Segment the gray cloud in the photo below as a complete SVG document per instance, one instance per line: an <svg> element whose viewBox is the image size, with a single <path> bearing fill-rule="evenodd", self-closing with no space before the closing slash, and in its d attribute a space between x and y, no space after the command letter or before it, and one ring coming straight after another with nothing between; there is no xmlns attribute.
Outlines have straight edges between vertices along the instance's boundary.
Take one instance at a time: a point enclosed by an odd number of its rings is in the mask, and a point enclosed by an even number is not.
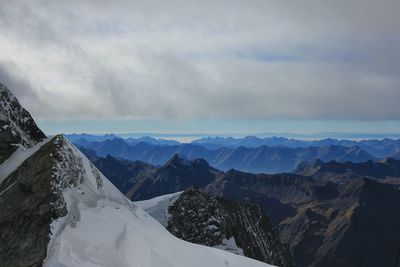
<svg viewBox="0 0 400 267"><path fill-rule="evenodd" d="M29 81L25 79L25 77L21 75L17 68L16 64L9 62L0 62L0 83L1 83L12 89L13 93L17 96L19 100L26 103L30 103L30 108L39 108L41 103L40 102L40 98L38 94Z"/></svg>
<svg viewBox="0 0 400 267"><path fill-rule="evenodd" d="M400 2L388 0L380 1L284 1L278 0L264 1L176 1L76 1L23 0L17 1L0 0L0 81L12 88L23 103L37 118L54 120L65 119L132 118L142 119L243 118L348 119L377 120L400 119L400 107L397 103L400 98L400 37L398 33Z"/></svg>

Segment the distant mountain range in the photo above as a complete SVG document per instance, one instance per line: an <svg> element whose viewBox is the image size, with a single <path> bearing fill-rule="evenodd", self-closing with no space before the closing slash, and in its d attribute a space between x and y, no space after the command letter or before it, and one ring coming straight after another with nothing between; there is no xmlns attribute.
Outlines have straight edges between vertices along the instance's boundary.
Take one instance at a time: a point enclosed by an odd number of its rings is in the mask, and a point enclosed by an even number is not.
<svg viewBox="0 0 400 267"><path fill-rule="evenodd" d="M65 136L72 142L79 145L81 144L85 144L93 142L102 142L107 140L120 139L122 138L118 135L113 134L97 135L93 135L82 133L84 134L66 134ZM133 138L131 137L127 138L123 138L123 140L127 143L132 145L140 143L146 143L156 145L176 145L181 144L177 141L173 140L168 140L159 138L155 138L148 136L143 136L141 137Z"/></svg>
<svg viewBox="0 0 400 267"><path fill-rule="evenodd" d="M310 146L317 147L329 146L334 145L339 146L352 147L357 146L369 153L374 157L379 158L400 156L400 139L392 139L386 138L355 141L353 140L326 138L318 140L306 140L292 139L284 137L276 137L278 136L262 138L254 136L247 136L243 138L223 137L208 137L195 140L190 143L202 146L210 150L215 150L222 147L233 148L241 147L256 148L261 146L276 147L301 148L310 147ZM112 134L100 135L76 134L66 135L66 137L75 144L82 145L89 142L100 142L117 138L121 138L119 135ZM157 138L153 138L149 136L142 136L144 137L132 138L123 138L128 144L148 143L154 145L176 145L183 144L176 141Z"/></svg>
<svg viewBox="0 0 400 267"><path fill-rule="evenodd" d="M351 161L354 162L361 162L374 159L374 157L359 147L352 147L332 145L317 147L300 147L296 148L282 147L274 147L262 146L254 148L246 147L222 147L215 150L208 149L200 145L194 144L164 145L156 145L145 142L141 142L136 144L128 144L125 139L115 138L117 139L107 140L100 142L90 142L78 140L76 144L78 146L95 151L98 156L103 157L110 155L116 158L120 158L133 161L138 160L155 165L163 165L175 154L181 155L189 159L194 159L201 158L207 160L211 166L221 170L237 169L254 173L272 173L289 172L295 169L297 165L303 162L309 162L319 159L326 161L335 160L339 162Z"/></svg>
<svg viewBox="0 0 400 267"><path fill-rule="evenodd" d="M153 195L163 195L188 189L194 183L210 196L221 197L240 202L258 204L267 213L275 227L279 230L280 240L289 246L297 267L311 266L317 267L324 266L393 266L400 237L398 229L400 222L400 213L395 203L400 203L400 191L398 187L400 181L399 160L391 159L375 162L352 163L348 162L340 163L333 161L326 163L318 160L312 163L300 165L295 174L254 174L231 170L225 172L219 171L202 161L188 160L175 155L163 166L138 171L133 169L138 163L127 164L126 170L129 174L124 178L130 181L133 190L124 189L132 200L141 200ZM95 165L106 174L105 164L99 165ZM116 162L121 161L110 156L106 159ZM183 234L185 229L180 228L175 230ZM191 220L193 222L198 219L195 215Z"/></svg>
<svg viewBox="0 0 400 267"><path fill-rule="evenodd" d="M400 153L400 139L390 139L386 138L379 140L363 140L359 141L347 140L341 140L328 138L319 140L309 141L293 139L289 139L284 137L274 137L260 138L253 136L248 136L243 138L221 137L211 137L199 139L192 142L192 143L201 145L211 149L216 149L220 147L238 147L242 146L255 148L261 146L298 148L311 147L319 147L335 145L338 146L352 147L357 146L364 150L375 157L380 158L388 156L391 156L396 153Z"/></svg>

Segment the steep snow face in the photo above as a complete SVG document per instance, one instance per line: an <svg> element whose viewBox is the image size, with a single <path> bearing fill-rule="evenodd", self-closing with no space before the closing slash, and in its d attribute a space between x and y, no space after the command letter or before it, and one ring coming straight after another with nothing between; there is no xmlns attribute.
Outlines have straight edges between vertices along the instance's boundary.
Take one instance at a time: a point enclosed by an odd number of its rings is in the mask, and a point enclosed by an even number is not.
<svg viewBox="0 0 400 267"><path fill-rule="evenodd" d="M44 263L45 267L67 266L71 267L112 266L174 267L235 266L246 266L253 267L270 266L261 262L215 249L189 243L174 237L152 217L132 203L123 195L72 145L61 136L56 136L54 142L59 144L58 155L54 155L57 161L54 170L54 190L60 194L60 201L52 204L57 208L67 209L67 215L52 222L51 227L51 239L49 243L47 258Z"/></svg>
<svg viewBox="0 0 400 267"><path fill-rule="evenodd" d="M19 103L15 96L11 92L8 88L1 84L0 85L0 136L3 141L7 141L16 143L24 146L28 148L33 146L46 137L38 127L30 115Z"/></svg>

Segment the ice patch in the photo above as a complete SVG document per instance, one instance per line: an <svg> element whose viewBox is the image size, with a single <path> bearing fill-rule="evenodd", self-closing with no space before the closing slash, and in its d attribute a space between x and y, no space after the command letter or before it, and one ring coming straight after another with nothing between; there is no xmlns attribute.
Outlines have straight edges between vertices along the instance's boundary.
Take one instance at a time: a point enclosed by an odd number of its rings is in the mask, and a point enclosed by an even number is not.
<svg viewBox="0 0 400 267"><path fill-rule="evenodd" d="M175 193L174 193L161 196L157 197L147 200L134 202L136 205L148 213L155 219L165 227L167 227L168 219L169 218L168 207L173 204L175 200L179 198L183 191Z"/></svg>

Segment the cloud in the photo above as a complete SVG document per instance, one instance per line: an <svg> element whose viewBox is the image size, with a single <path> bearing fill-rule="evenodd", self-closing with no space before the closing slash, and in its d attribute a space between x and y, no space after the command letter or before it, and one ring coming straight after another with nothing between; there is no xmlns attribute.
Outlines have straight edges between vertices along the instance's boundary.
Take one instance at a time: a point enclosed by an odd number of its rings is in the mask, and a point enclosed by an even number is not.
<svg viewBox="0 0 400 267"><path fill-rule="evenodd" d="M0 62L0 83L8 86L6 87L12 88L13 93L19 97L19 101L26 102L31 102L30 108L36 106L35 103L37 104L40 102L40 98L35 90L32 86L32 84L21 75L20 76L16 64L9 62Z"/></svg>
<svg viewBox="0 0 400 267"><path fill-rule="evenodd" d="M145 119L190 119L213 118L268 119L334 119L379 120L400 119L400 67L400 37L397 33L400 19L397 13L400 7L399 1L283 1L279 0L225 1L88 1L65 1L33 0L10 1L0 0L0 81L11 88L36 118L50 120L116 118Z"/></svg>

